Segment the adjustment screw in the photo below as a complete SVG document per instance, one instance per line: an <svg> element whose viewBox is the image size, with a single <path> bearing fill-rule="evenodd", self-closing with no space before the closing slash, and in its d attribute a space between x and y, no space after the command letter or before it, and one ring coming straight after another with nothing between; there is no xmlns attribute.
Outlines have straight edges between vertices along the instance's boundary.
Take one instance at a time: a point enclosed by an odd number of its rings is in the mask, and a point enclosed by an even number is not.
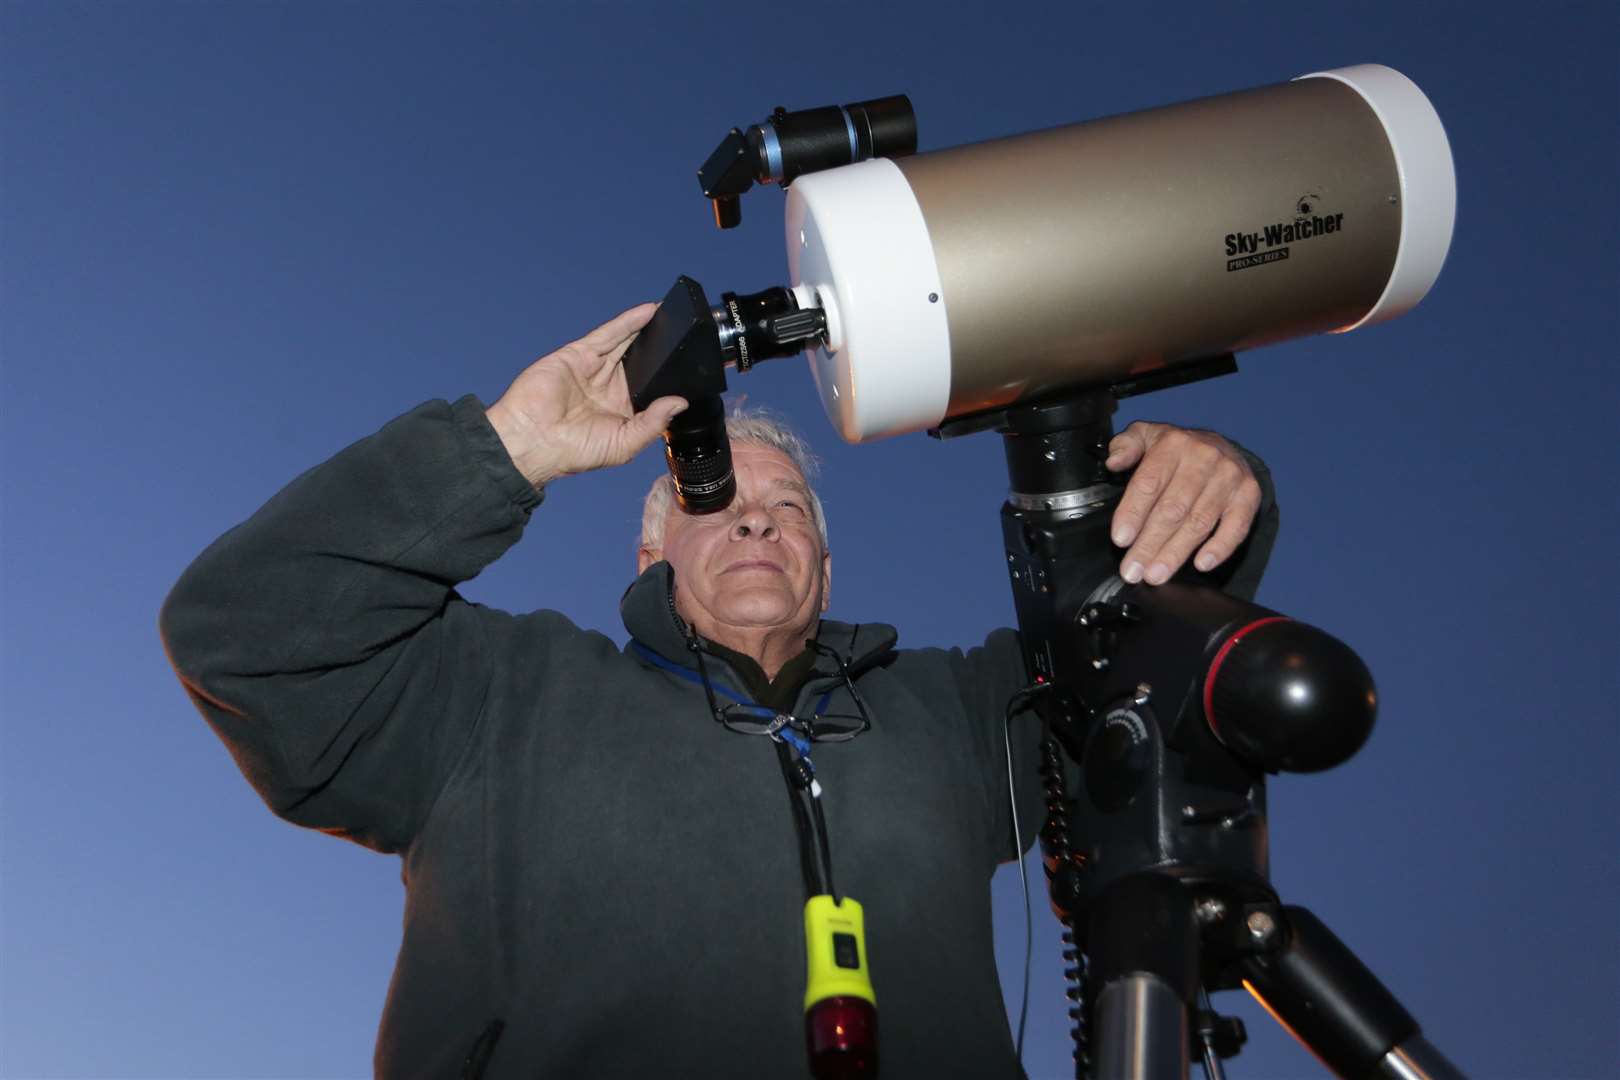
<svg viewBox="0 0 1620 1080"><path fill-rule="evenodd" d="M1147 704L1151 697L1152 688L1150 684L1143 682L1137 685L1135 695L1133 699L1134 703L1139 706Z"/></svg>
<svg viewBox="0 0 1620 1080"><path fill-rule="evenodd" d="M1272 917L1265 911L1254 911L1247 917L1246 926L1250 937L1258 943L1264 944L1273 936L1276 930L1276 924Z"/></svg>
<svg viewBox="0 0 1620 1080"><path fill-rule="evenodd" d="M1207 897L1199 900L1195 906L1195 913L1199 922L1205 925L1209 925L1221 921L1226 915L1226 905L1219 899L1212 897Z"/></svg>

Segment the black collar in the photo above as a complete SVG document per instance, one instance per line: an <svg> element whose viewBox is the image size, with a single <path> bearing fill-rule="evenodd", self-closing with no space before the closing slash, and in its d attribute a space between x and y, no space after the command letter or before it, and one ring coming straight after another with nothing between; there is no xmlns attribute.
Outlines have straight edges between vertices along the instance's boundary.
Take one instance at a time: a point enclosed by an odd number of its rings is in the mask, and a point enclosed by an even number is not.
<svg viewBox="0 0 1620 1080"><path fill-rule="evenodd" d="M621 601L621 616L631 636L669 661L683 667L696 669L696 661L688 646L688 629L675 613L673 599L674 572L667 562L659 561L648 568L627 589ZM849 624L825 618L820 622L816 640L843 658L854 676L881 660L895 648L897 633L891 625L876 623ZM803 661L803 672L796 675L794 691L817 680L841 678L836 660L807 650L808 661L803 653L786 664L774 682L766 680L756 660L743 656L744 666L733 660L742 655L713 643L706 644L710 654L724 661L737 681L738 688L758 692L746 669L749 665L772 693L788 683L783 677Z"/></svg>

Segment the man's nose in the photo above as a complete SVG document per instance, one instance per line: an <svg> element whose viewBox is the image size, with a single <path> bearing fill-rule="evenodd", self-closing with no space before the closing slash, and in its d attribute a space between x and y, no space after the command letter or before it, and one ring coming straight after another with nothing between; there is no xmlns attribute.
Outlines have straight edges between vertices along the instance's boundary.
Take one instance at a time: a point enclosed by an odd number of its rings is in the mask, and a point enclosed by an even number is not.
<svg viewBox="0 0 1620 1080"><path fill-rule="evenodd" d="M737 508L736 515L731 528L732 539L777 539L778 532L775 521L761 504L750 503Z"/></svg>

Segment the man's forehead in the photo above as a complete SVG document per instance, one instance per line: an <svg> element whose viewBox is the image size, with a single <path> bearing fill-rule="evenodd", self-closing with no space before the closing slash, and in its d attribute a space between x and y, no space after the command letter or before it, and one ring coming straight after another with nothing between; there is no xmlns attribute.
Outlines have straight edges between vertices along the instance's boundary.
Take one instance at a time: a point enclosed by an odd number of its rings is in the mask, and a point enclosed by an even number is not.
<svg viewBox="0 0 1620 1080"><path fill-rule="evenodd" d="M759 444L738 442L732 445L733 467L743 466L762 480L776 486L807 488L807 482L798 467L787 454L773 447Z"/></svg>

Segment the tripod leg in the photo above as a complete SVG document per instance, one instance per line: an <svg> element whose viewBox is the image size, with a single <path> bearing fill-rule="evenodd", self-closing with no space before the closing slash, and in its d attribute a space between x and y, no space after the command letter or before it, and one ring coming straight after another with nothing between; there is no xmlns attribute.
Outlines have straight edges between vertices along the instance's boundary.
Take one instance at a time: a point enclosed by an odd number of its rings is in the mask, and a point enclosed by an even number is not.
<svg viewBox="0 0 1620 1080"><path fill-rule="evenodd" d="M1149 872L1131 875L1108 885L1092 908L1088 934L1089 983L1096 995L1092 1023L1094 1076L1110 1080L1187 1080L1189 1065L1188 1014L1198 987L1199 935L1191 895L1170 877Z"/></svg>
<svg viewBox="0 0 1620 1080"><path fill-rule="evenodd" d="M1355 1080L1463 1080L1463 1075L1422 1037L1418 1024L1387 989L1321 921L1301 906L1283 907L1285 926L1277 928L1275 945L1242 961L1246 985L1264 1007L1338 1076ZM1251 930L1264 937L1264 924L1250 923Z"/></svg>

